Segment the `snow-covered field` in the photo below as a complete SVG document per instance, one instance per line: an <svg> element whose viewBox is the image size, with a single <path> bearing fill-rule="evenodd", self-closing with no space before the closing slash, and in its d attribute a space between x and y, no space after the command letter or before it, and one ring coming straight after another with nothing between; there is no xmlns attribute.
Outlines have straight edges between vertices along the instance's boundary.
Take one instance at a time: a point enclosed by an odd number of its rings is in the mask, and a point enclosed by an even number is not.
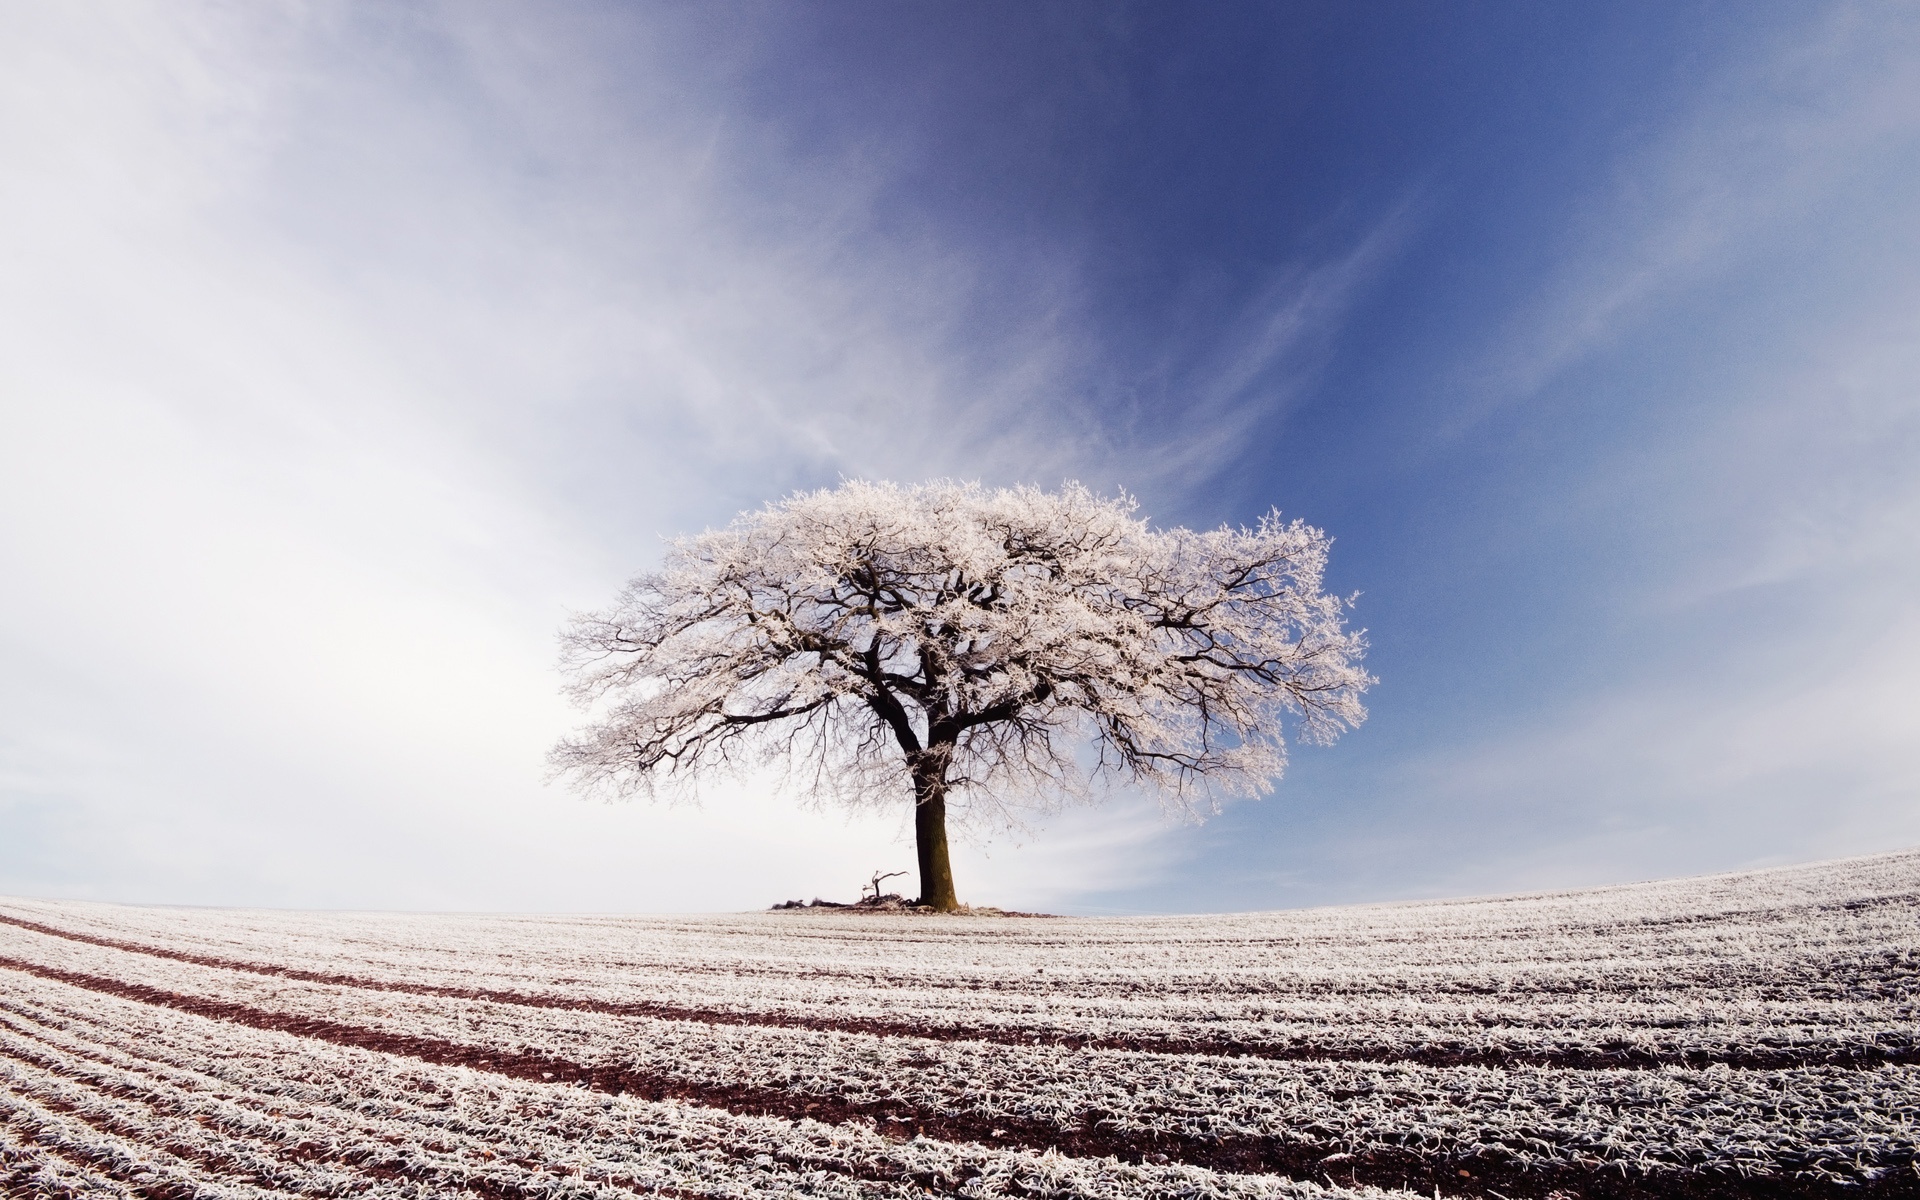
<svg viewBox="0 0 1920 1200"><path fill-rule="evenodd" d="M499 917L131 908L0 899L0 1194L12 1195L533 1197L651 1195L1347 1197L1400 1189L1460 1196L1920 1196L1920 851L1765 872L1525 897L1190 918L1008 919L799 912L697 917Z"/></svg>

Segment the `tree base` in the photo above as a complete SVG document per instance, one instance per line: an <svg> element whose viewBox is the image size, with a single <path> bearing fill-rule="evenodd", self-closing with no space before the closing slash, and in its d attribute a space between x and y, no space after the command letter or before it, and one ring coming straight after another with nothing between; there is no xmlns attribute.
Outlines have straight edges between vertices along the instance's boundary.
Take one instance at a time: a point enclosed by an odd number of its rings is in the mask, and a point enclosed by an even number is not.
<svg viewBox="0 0 1920 1200"><path fill-rule="evenodd" d="M885 915L966 916L1000 918L1057 918L1057 914L1008 910L990 906L959 905L953 909L941 910L896 896L884 896L878 902L868 899L852 903L834 902L817 898L811 901L792 900L772 905L769 911L796 911L847 914Z"/></svg>

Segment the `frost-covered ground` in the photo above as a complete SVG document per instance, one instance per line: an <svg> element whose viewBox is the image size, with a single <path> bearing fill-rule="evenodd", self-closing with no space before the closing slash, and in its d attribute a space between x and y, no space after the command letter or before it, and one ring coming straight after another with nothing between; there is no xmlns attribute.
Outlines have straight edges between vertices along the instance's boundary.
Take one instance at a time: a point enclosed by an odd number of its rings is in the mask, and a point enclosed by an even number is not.
<svg viewBox="0 0 1920 1200"><path fill-rule="evenodd" d="M888 916L812 911L709 917L491 917L147 909L0 899L0 1193L11 1195L530 1197L648 1195L1358 1197L1379 1188L1465 1196L1920 1196L1920 852L1779 870L1551 895L1244 915L1126 920Z"/></svg>

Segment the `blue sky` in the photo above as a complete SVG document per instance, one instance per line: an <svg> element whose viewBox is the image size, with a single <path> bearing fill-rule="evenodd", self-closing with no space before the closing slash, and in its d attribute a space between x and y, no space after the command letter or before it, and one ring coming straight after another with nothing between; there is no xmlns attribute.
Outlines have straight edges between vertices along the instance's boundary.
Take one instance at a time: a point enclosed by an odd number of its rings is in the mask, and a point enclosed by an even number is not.
<svg viewBox="0 0 1920 1200"><path fill-rule="evenodd" d="M956 867L963 899L1086 913L1231 909L1582 885L1868 852L1920 843L1920 15L1874 5L413 5L21 5L0 13L0 420L0 892L159 902L421 908L728 909L827 893L911 861L900 823L812 810L760 780L719 781L701 809L589 805L541 782L543 749L576 718L556 697L552 636L567 611L600 605L671 536L840 476L1127 487L1159 524L1249 522L1274 505L1335 535L1333 586L1358 592L1379 678L1369 724L1331 749L1303 748L1274 796L1184 828L1128 798L967 849Z"/></svg>

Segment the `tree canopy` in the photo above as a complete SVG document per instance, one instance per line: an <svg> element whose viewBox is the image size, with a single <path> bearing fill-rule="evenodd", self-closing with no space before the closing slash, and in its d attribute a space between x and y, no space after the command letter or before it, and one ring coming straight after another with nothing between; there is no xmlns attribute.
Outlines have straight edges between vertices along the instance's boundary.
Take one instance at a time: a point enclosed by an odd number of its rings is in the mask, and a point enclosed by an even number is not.
<svg viewBox="0 0 1920 1200"><path fill-rule="evenodd" d="M1330 539L1322 531L1270 512L1255 528L1151 530L1128 496L1101 497L1074 483L1055 491L946 482L909 486L858 481L777 501L720 529L674 540L660 570L634 578L609 609L575 616L561 634L568 695L594 714L586 727L553 748L554 769L587 788L625 795L688 787L701 770L778 761L808 770L817 795L852 803L913 801L923 905L958 907L946 848L948 801L993 816L1082 796L1103 779L1147 784L1174 811L1196 815L1225 795L1268 792L1286 764L1285 724L1302 740L1325 744L1364 719L1364 632L1345 628L1348 603L1321 590Z"/></svg>

